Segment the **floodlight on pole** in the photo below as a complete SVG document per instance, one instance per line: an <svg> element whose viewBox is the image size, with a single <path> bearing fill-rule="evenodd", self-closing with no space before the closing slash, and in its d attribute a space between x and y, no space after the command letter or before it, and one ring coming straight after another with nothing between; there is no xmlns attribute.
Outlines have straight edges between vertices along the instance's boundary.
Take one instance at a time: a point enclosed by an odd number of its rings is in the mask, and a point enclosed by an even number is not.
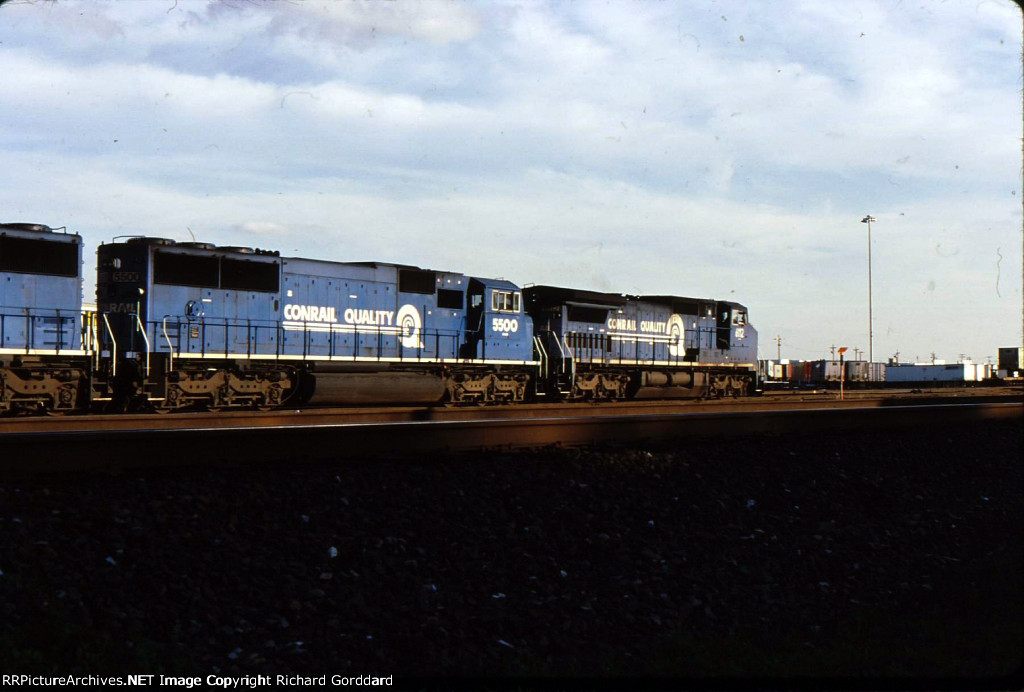
<svg viewBox="0 0 1024 692"><path fill-rule="evenodd" d="M872 299L871 251L871 223L876 222L876 219L870 215L866 215L860 222L866 223L868 228L868 272L869 306L869 371L873 360L873 322Z"/></svg>

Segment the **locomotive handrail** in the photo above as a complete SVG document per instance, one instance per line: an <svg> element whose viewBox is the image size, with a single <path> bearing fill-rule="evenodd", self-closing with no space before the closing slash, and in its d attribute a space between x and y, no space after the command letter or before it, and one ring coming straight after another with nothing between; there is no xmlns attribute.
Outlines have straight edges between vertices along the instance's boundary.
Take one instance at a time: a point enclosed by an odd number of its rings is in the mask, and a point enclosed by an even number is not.
<svg viewBox="0 0 1024 692"><path fill-rule="evenodd" d="M146 376L148 377L150 373L150 343L145 327L142 323L138 314L134 314L138 327L146 346L145 371Z"/></svg>
<svg viewBox="0 0 1024 692"><path fill-rule="evenodd" d="M467 335L471 333L479 336L479 341L477 342L481 344L480 359L486 359L486 352L487 340L485 334L483 325L487 312L485 308L481 306L479 319L477 327L471 332L468 328L468 313L465 318L467 321Z"/></svg>
<svg viewBox="0 0 1024 692"><path fill-rule="evenodd" d="M173 370L173 362L174 358L173 347L167 331L167 316L163 316L162 325L163 335L167 343L169 356L168 368L169 372ZM179 349L180 347L180 337L179 339Z"/></svg>
<svg viewBox="0 0 1024 692"><path fill-rule="evenodd" d="M549 367L547 354L540 336L534 335L533 340L540 356L540 371L545 381L549 377L548 368Z"/></svg>
<svg viewBox="0 0 1024 692"><path fill-rule="evenodd" d="M576 365L574 352L568 343L568 335L563 335L563 339L565 342L565 349L568 353L568 359L565 358L565 352L562 353L563 357L563 367L567 359L570 364L570 387L575 386ZM561 351L561 342L559 345Z"/></svg>
<svg viewBox="0 0 1024 692"><path fill-rule="evenodd" d="M116 377L117 363L118 362L117 355L117 341L110 326L107 313L102 313L103 319L107 329L108 335L112 344L111 361L112 365L111 374Z"/></svg>
<svg viewBox="0 0 1024 692"><path fill-rule="evenodd" d="M93 313L91 318L88 321L88 327L87 327L90 337L88 346L93 355L94 368L98 369L100 360L100 353L97 326L95 318L95 313Z"/></svg>
<svg viewBox="0 0 1024 692"><path fill-rule="evenodd" d="M348 327L341 325L327 328L319 323L307 322L296 323L293 331L277 321L260 324L261 320L224 318L219 317L209 323L203 318L189 324L178 320L170 314L144 324L137 313L128 313L128 319L134 319L144 344L147 375L152 369L152 354L156 352L161 338L169 355L169 368L185 354L196 357L233 357L280 359L290 353L285 343L289 334L301 338L293 344L303 357L354 360L365 358L381 361L396 357L401 362L424 362L430 359L460 359L463 355L460 348L467 333L461 329L444 329L420 328L417 333L423 346L411 347L402 344L400 335L395 333L386 325ZM117 346L108 313L103 313L105 326L116 352ZM270 340L264 342L261 336L265 329L270 331ZM215 334L216 328L226 330L221 338ZM353 341L349 344L345 337L350 330ZM212 348L206 337L219 344ZM545 359L550 369L550 357L545 351ZM220 348L220 339L224 339L225 349ZM177 329L177 337L171 337L171 331ZM320 332L324 332L324 340L320 341ZM246 342L244 348L240 341L243 337ZM153 328L153 335L149 336L149 328Z"/></svg>

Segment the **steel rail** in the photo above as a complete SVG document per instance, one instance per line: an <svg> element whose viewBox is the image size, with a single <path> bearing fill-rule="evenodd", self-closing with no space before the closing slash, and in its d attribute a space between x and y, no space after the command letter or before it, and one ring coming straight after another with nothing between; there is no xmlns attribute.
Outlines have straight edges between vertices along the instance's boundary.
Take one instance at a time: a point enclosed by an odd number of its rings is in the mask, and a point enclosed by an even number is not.
<svg viewBox="0 0 1024 692"><path fill-rule="evenodd" d="M167 414L74 415L50 417L16 417L0 419L0 441L9 433L106 430L142 430L198 428L263 427L278 425L305 425L339 423L374 423L412 421L442 421L635 415L705 413L729 411L748 412L800 409L912 406L924 406L957 402L983 403L988 402L1024 401L1020 393L1009 390L999 390L994 394L965 394L868 395L843 401L824 395L767 396L758 398L713 400L647 400L619 402L551 403L483 406L409 406L284 409L269 411L178 412Z"/></svg>

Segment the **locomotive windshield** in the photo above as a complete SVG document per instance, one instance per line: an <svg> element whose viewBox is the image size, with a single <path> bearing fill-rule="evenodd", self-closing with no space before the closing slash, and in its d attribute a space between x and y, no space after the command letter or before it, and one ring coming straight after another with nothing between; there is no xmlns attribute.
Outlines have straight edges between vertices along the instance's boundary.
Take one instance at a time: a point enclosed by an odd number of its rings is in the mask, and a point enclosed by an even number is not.
<svg viewBox="0 0 1024 692"><path fill-rule="evenodd" d="M520 312L521 293L517 292L495 290L492 294L492 310L499 312Z"/></svg>

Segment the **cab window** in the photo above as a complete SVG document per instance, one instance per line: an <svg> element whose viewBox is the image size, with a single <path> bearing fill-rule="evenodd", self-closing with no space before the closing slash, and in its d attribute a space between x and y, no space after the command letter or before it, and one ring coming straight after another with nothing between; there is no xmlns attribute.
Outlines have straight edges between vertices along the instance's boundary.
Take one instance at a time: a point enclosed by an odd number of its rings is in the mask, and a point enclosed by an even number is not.
<svg viewBox="0 0 1024 692"><path fill-rule="evenodd" d="M518 313L520 309L521 294L518 292L496 290L492 292L492 310L496 312L513 312Z"/></svg>

